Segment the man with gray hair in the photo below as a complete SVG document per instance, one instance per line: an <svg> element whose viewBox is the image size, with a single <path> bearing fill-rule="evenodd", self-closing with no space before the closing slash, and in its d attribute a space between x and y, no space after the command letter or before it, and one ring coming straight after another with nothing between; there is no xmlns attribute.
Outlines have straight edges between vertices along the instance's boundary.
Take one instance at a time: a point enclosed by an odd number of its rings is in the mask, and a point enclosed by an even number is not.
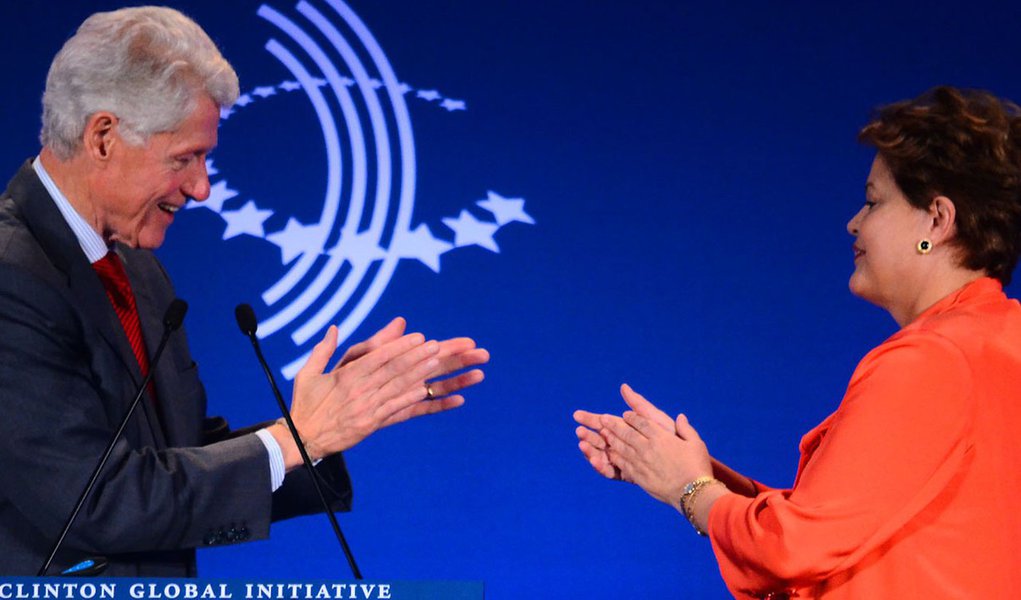
<svg viewBox="0 0 1021 600"><path fill-rule="evenodd" d="M15 175L0 201L0 424L0 575L32 575L40 567L94 466L151 366L154 379L56 558L54 572L95 553L109 558L108 576L194 576L196 547L267 538L271 520L318 511L297 447L281 423L230 433L222 421L205 417L206 398L182 331L174 334L160 363L148 364L162 330L161 319L174 294L168 278L150 250L159 246L177 211L190 199L204 201L210 192L205 159L216 145L220 110L238 98L238 76L199 26L182 14L169 8L141 7L91 15L57 55L50 68L43 100L42 151ZM320 474L333 510L350 508L350 484L340 453L384 426L463 405L459 391L482 380L480 369L449 375L487 362L488 354L467 337L431 342L419 333L405 334L404 320L396 319L369 339L349 349L334 369L326 369L337 345L337 328L330 328L294 381L293 419Z"/></svg>

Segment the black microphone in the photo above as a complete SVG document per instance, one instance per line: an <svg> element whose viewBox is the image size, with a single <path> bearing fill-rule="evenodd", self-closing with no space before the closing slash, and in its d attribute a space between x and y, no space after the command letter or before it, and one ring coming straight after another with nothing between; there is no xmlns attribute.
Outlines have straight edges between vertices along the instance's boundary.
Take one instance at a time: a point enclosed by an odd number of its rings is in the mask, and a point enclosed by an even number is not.
<svg viewBox="0 0 1021 600"><path fill-rule="evenodd" d="M254 311L250 305L243 303L236 306L235 315L240 331L250 339L258 360L266 375L284 419L300 453L305 467L310 477L334 532L340 544L354 577L359 580L364 579L356 563L352 552L342 532L338 522L326 499L321 487L318 474L314 467L291 417L290 412L283 398L272 372L263 355L256 334L258 324Z"/></svg>
<svg viewBox="0 0 1021 600"><path fill-rule="evenodd" d="M187 302L176 297L170 304L164 315L162 337L152 358L148 372L138 387L135 397L110 441L58 537L42 567L38 571L37 576L44 576L52 563L71 527L96 483L103 468L109 459L116 444L126 427L127 423L139 404L143 395L153 376L157 364L172 333L180 328L188 308ZM67 575L81 575L83 571L90 575L97 575L106 568L107 560L102 557L95 557L79 563L67 571ZM81 568L87 563L91 563L85 569Z"/></svg>
<svg viewBox="0 0 1021 600"><path fill-rule="evenodd" d="M163 348L162 344L164 344L170 333L180 328L182 324L188 308L188 303L179 298L175 298L168 307L164 315L163 324L165 329L164 336L161 340L161 345L157 351L156 357L158 357Z"/></svg>

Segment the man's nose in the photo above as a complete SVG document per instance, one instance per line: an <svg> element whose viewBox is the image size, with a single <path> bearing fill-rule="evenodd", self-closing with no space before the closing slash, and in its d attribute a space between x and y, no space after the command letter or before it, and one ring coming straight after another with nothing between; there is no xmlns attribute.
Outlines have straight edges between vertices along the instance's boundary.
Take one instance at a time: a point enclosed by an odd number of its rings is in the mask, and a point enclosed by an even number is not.
<svg viewBox="0 0 1021 600"><path fill-rule="evenodd" d="M193 171L182 187L182 193L194 200L200 202L208 199L211 189L204 158L201 160L196 160L196 165L193 169Z"/></svg>

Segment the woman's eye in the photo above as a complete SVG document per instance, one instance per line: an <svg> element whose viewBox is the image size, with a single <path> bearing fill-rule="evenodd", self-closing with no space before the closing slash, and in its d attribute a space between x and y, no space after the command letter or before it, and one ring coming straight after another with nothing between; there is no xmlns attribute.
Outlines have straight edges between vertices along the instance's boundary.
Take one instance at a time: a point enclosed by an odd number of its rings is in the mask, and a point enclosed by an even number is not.
<svg viewBox="0 0 1021 600"><path fill-rule="evenodd" d="M877 203L874 201L866 201L865 204L866 207L870 209L874 207Z"/></svg>

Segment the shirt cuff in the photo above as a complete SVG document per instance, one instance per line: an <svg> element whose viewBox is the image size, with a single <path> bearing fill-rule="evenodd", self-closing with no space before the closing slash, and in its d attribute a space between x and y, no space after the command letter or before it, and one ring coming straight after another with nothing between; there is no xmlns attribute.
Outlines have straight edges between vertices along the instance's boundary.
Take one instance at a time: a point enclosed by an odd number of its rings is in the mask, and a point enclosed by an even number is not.
<svg viewBox="0 0 1021 600"><path fill-rule="evenodd" d="M271 433L266 429L262 429L255 432L255 434L262 442L266 448L268 455L271 478L271 491L274 492L282 485L285 475L285 466L281 448Z"/></svg>

